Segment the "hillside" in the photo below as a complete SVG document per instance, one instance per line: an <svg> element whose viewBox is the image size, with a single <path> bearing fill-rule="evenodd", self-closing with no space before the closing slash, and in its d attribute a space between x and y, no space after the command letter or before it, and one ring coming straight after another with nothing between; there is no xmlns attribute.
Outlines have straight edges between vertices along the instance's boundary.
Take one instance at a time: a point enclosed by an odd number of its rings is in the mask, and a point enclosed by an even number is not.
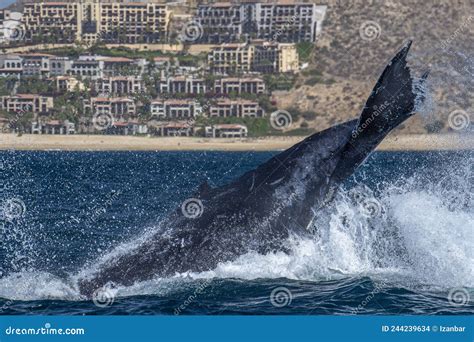
<svg viewBox="0 0 474 342"><path fill-rule="evenodd" d="M299 74L294 88L287 92L278 91L272 95L279 109L285 108L294 115L295 123L292 128L308 127L314 130L320 130L342 121L355 117L360 111L380 73L397 49L409 38L414 41L409 59L416 75L430 67L431 73L429 81L432 97L421 113L402 127L403 133L422 133L427 131L448 130L448 114L455 110L462 110L472 117L474 92L473 86L474 62L472 55L474 44L472 37L474 30L474 5L471 0L435 0L424 3L414 0L391 0L377 1L373 0L323 1L312 0L318 4L328 5L322 33L309 60L309 66ZM174 10L182 10L192 14L197 1L192 1L193 6L175 7ZM312 112L317 115L298 115L306 112ZM21 0L15 5L21 8Z"/></svg>
<svg viewBox="0 0 474 342"><path fill-rule="evenodd" d="M429 67L432 70L430 84L434 98L423 114L405 126L404 132L425 132L425 127L440 119L444 124L444 129L448 129L447 116L452 111L458 108L472 114L473 104L473 87L474 61L472 54L474 47L472 36L474 29L473 5L467 1L434 1L424 4L418 1L405 0L399 1L381 1L374 5L375 1L331 1L327 3L328 7L322 35L317 43L310 66L299 78L296 90L286 94L278 93L279 106L290 108L295 107L303 111L312 110L319 114L316 120L308 125L319 130L334 122L353 117L360 111L373 85L386 63L403 42L408 39L414 40L410 58L411 65L417 74ZM360 28L366 21L372 21L369 26L364 40L360 34ZM313 77L319 74L323 76Z"/></svg>

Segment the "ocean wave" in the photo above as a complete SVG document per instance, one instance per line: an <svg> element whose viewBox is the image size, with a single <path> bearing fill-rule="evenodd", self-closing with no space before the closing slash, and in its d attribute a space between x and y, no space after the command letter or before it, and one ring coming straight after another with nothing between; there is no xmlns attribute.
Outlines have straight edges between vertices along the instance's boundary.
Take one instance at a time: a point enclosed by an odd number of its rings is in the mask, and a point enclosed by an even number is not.
<svg viewBox="0 0 474 342"><path fill-rule="evenodd" d="M186 272L167 278L158 278L138 283L128 287L117 287L117 296L149 295L164 295L206 279L241 279L245 280L285 278L291 280L318 282L332 279L369 277L375 281L381 281L404 288L412 289L423 287L433 290L445 291L454 287L474 287L474 251L472 247L472 228L474 224L471 160L467 158L462 165L455 165L449 170L444 170L445 177L434 177L435 181L423 173L388 184L379 184L378 188L372 190L359 180L336 195L333 201L323 208L316 208L318 213L310 228L314 235L293 236L287 241L288 253L276 252L263 255L255 252L249 252L232 261L219 263L215 269L204 272ZM118 255L130 252L162 228L158 226L146 230L132 241L122 244L95 261L91 261L80 270L61 277L30 268L0 276L0 297L17 300L59 299L66 300L83 300L77 289L78 279L87 278ZM29 238L27 246L33 246Z"/></svg>

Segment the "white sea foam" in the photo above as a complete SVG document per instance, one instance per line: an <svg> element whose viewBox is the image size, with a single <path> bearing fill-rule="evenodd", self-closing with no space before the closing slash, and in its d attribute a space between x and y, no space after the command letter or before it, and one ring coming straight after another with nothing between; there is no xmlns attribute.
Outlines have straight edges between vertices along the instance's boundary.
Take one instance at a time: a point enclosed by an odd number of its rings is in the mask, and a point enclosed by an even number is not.
<svg viewBox="0 0 474 342"><path fill-rule="evenodd" d="M472 185L464 170L460 172L465 176L457 179L455 174L449 176L456 181L452 184L418 184L413 180L406 181L404 185L386 187L377 197L378 210L373 218L361 209L360 199L355 201L351 192L340 194L324 216L314 222L315 238L292 237L288 242L290 253L277 252L265 255L250 253L241 256L234 261L221 263L214 269L208 272L179 274L166 279L154 279L126 288L119 288L117 296L153 294L163 295L187 286L196 279L224 278L257 279L262 278L283 278L314 281L346 277L368 276L377 279L382 279L403 287L427 286L434 289L445 290L456 286L474 287L474 249L474 215L472 203ZM97 268L92 265L66 281L45 273L25 271L0 278L0 297L20 300L53 299L78 300L82 298L77 291L77 279L93 272ZM137 245L133 242L122 246L102 258L101 263ZM140 237L139 241L145 241L149 232ZM455 201L452 197L451 189L455 189Z"/></svg>
<svg viewBox="0 0 474 342"><path fill-rule="evenodd" d="M281 252L262 255L251 253L242 256L232 262L221 263L212 271L189 275L196 278L207 277L252 279L261 278L276 278L283 277L291 279L310 280L330 279L343 276L358 276L365 275L373 277L389 278L394 282L407 287L422 285L429 285L444 289L456 286L474 287L474 257L473 242L474 215L470 212L460 210L453 211L446 207L440 198L423 191L417 191L403 194L391 194L381 199L386 211L384 218L374 220L380 226L371 226L371 220L360 215L359 209L347 202L339 202L337 213L332 216L327 227L319 235L319 239L290 239L291 255ZM387 236L392 231L397 234Z"/></svg>

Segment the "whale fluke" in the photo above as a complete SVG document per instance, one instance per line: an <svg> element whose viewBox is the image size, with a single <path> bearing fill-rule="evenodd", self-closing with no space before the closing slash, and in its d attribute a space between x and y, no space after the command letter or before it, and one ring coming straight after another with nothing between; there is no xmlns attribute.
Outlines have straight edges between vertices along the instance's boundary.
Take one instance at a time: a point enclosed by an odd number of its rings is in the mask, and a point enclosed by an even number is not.
<svg viewBox="0 0 474 342"><path fill-rule="evenodd" d="M199 215L184 215L181 205L162 222L159 229L147 240L124 252L120 248L109 257L99 262L94 273L79 281L79 289L84 296L91 297L94 292L110 282L126 286L155 277L165 277L189 271L198 272L212 270L221 262L231 261L248 252L267 253L273 251L287 252L288 237L295 234L315 236L313 231L308 228L322 206L330 200L337 189L370 154L389 132L414 114L417 105L424 100L424 93L421 89L428 73L415 80L412 76L406 60L411 45L409 41L401 49L383 71L368 99L359 118L334 126L308 137L299 143L273 157L253 170L247 172L229 184L214 189L204 182L194 195L199 202Z"/></svg>

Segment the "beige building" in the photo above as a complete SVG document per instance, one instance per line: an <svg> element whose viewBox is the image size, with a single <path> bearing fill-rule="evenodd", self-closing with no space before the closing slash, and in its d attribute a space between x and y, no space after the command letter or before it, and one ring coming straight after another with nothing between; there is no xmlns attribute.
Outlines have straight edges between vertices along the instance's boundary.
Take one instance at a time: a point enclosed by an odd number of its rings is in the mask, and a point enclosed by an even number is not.
<svg viewBox="0 0 474 342"><path fill-rule="evenodd" d="M186 121L185 122L181 122L176 122L160 123L156 123L152 126L152 130L156 135L163 136L170 136L174 137L183 136L192 136L194 133L194 126L190 123Z"/></svg>
<svg viewBox="0 0 474 342"><path fill-rule="evenodd" d="M120 3L116 2L102 3L98 6L99 10L98 16L92 19L97 19L97 30L100 34L100 39L111 43L116 42L129 44L140 43L155 43L163 40L168 33L168 29L170 17L170 12L165 4L149 1L145 2L126 2Z"/></svg>
<svg viewBox="0 0 474 342"><path fill-rule="evenodd" d="M235 124L217 124L219 125L207 126L205 128L205 136L211 138L244 138L248 136L248 130L245 125Z"/></svg>
<svg viewBox="0 0 474 342"><path fill-rule="evenodd" d="M136 106L134 100L129 98L109 98L95 97L84 101L84 109L90 111L92 115L108 114L112 115L115 119L120 120L127 119L136 115Z"/></svg>
<svg viewBox="0 0 474 342"><path fill-rule="evenodd" d="M216 48L212 49L208 56L208 60L211 72L219 74L243 74L251 72L272 73L294 72L298 70L299 66L299 57L295 44L266 42L259 42L250 44L224 44Z"/></svg>
<svg viewBox="0 0 474 342"><path fill-rule="evenodd" d="M254 52L254 48L252 45L244 44L224 44L213 49L208 56L208 61L211 71L215 73L224 74L247 73L251 71Z"/></svg>
<svg viewBox="0 0 474 342"><path fill-rule="evenodd" d="M13 77L20 78L23 70L23 60L20 56L16 55L0 54L0 77Z"/></svg>
<svg viewBox="0 0 474 342"><path fill-rule="evenodd" d="M143 82L141 78L137 76L114 76L110 77L106 77L95 80L94 85L94 90L99 94L125 95L130 94L136 94L142 92L144 88Z"/></svg>
<svg viewBox="0 0 474 342"><path fill-rule="evenodd" d="M57 134L61 135L65 134L67 135L76 133L75 124L67 120L62 121L60 120L50 120L45 122L37 121L32 123L30 132L33 134L53 134L53 135Z"/></svg>
<svg viewBox="0 0 474 342"><path fill-rule="evenodd" d="M47 97L39 95L31 94L19 94L12 96L5 96L1 97L0 109L10 112L14 112L19 113L23 112L44 113L48 113L50 109L54 107L53 97Z"/></svg>
<svg viewBox="0 0 474 342"><path fill-rule="evenodd" d="M81 5L77 2L31 2L24 4L23 16L22 20L26 28L25 41L34 43L39 42L64 43L73 42L76 40L81 40L81 30L80 13Z"/></svg>
<svg viewBox="0 0 474 342"><path fill-rule="evenodd" d="M205 80L201 78L195 78L192 76L175 76L173 77L165 77L160 79L157 83L156 88L158 93L169 93L174 94L178 93L195 94L201 94L206 92L206 87Z"/></svg>
<svg viewBox="0 0 474 342"><path fill-rule="evenodd" d="M165 4L152 1L142 2L121 2L90 0L71 2L45 2L25 3L23 19L27 32L25 38L27 42L71 43L75 41L80 41L90 44L99 40L109 43L122 43L126 44L145 43L154 43L161 42L167 36L170 17L170 12Z"/></svg>
<svg viewBox="0 0 474 342"><path fill-rule="evenodd" d="M176 119L193 118L200 114L201 109L197 102L193 100L187 100L172 99L168 100L156 100L151 102L150 108L150 112L151 116L160 119Z"/></svg>
<svg viewBox="0 0 474 342"><path fill-rule="evenodd" d="M285 43L263 42L254 43L254 52L252 64L252 71L264 73L275 73L296 72L299 68L299 56L295 44Z"/></svg>
<svg viewBox="0 0 474 342"><path fill-rule="evenodd" d="M277 44L278 54L278 60L277 67L278 72L295 72L299 70L299 56L295 44L280 43L282 44Z"/></svg>
<svg viewBox="0 0 474 342"><path fill-rule="evenodd" d="M260 1L202 2L198 5L194 20L200 24L202 33L199 39L201 43L219 44L244 41L249 38L262 39L269 41L294 43L299 42L316 42L316 37L320 34L327 7L308 2L302 2L286 0L278 1Z"/></svg>
<svg viewBox="0 0 474 342"><path fill-rule="evenodd" d="M85 90L85 86L83 82L80 81L74 77L70 76L57 76L56 78L55 76L56 91L61 92L73 92L77 90L81 91Z"/></svg>
<svg viewBox="0 0 474 342"><path fill-rule="evenodd" d="M265 114L264 110L259 106L258 102L251 101L242 99L236 100L222 99L224 100L218 100L215 105L210 106L210 116L213 117L263 117Z"/></svg>
<svg viewBox="0 0 474 342"><path fill-rule="evenodd" d="M234 93L239 95L243 93L254 94L263 94L266 88L265 83L262 79L258 78L232 78L223 78L215 80L214 85L214 92L217 94L229 94Z"/></svg>

